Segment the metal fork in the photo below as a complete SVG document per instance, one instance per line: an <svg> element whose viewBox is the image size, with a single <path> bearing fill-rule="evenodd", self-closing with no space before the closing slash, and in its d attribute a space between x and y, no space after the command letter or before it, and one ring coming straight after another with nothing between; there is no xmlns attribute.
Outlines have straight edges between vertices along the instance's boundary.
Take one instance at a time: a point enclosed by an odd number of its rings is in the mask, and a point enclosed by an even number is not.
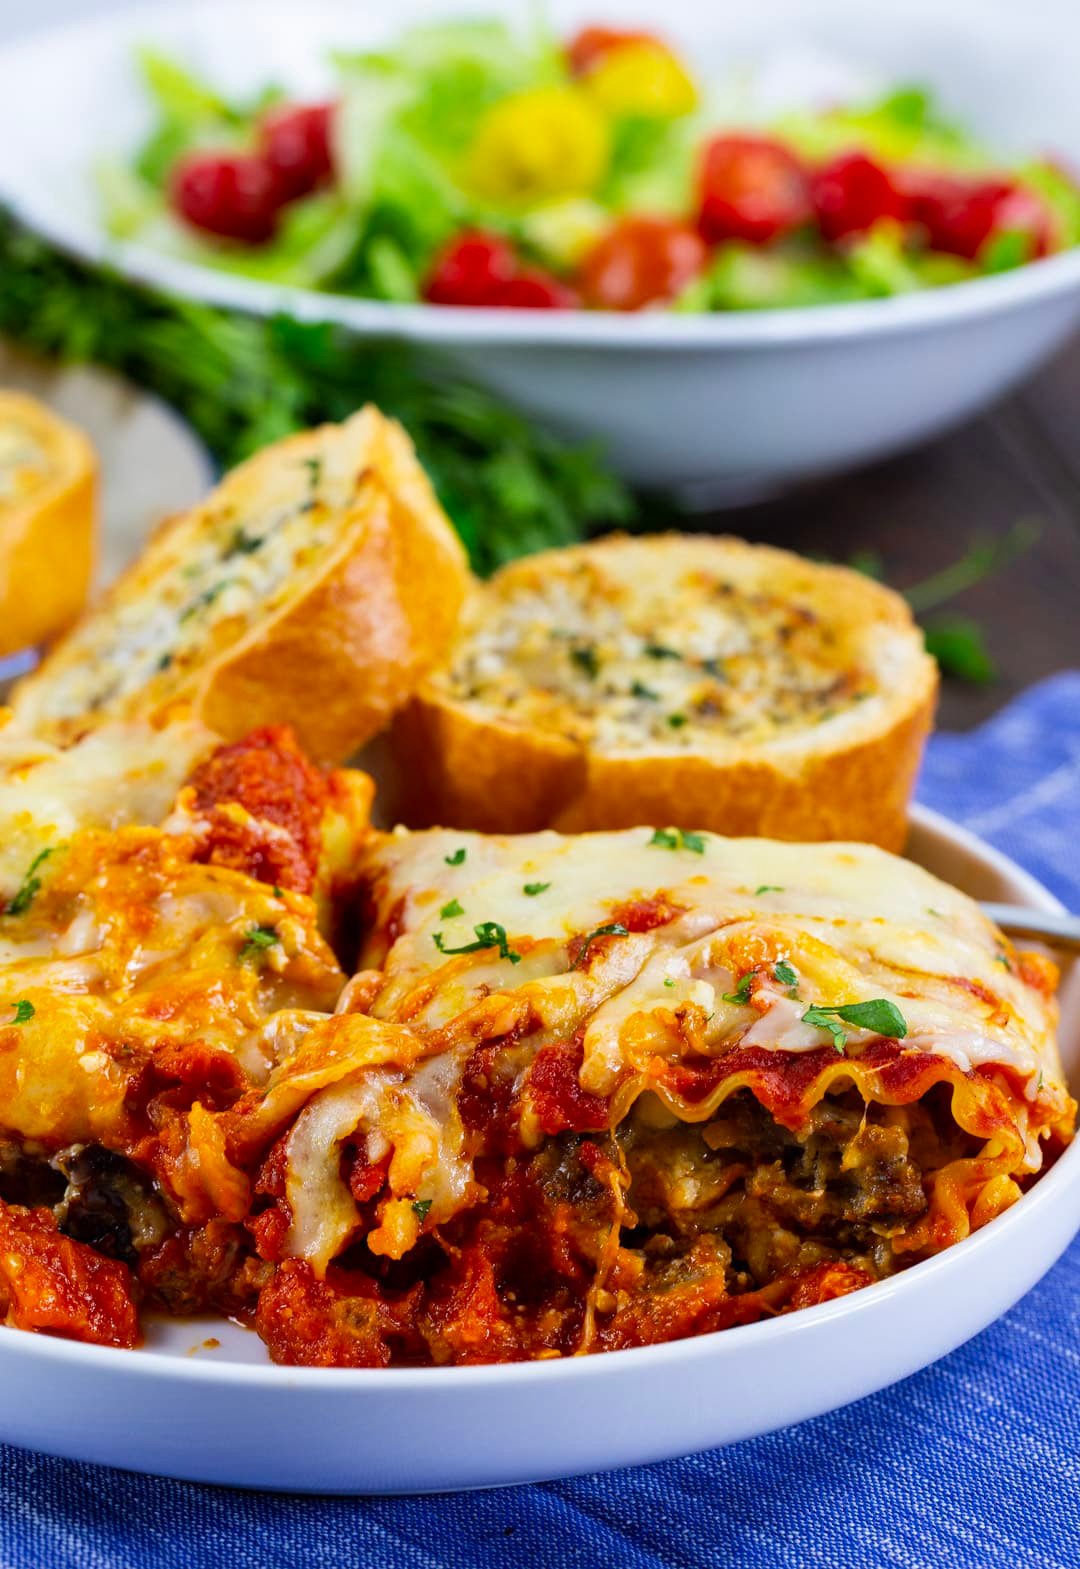
<svg viewBox="0 0 1080 1569"><path fill-rule="evenodd" d="M984 913L1010 937L1040 941L1064 953L1080 955L1080 916L1067 913L1050 913L1015 905L984 902L981 906Z"/></svg>

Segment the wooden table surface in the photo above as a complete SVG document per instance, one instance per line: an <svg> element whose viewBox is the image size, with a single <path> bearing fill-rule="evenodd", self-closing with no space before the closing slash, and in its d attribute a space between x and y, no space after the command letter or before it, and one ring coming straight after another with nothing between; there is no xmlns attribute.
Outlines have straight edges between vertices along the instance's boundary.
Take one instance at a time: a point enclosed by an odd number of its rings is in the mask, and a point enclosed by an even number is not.
<svg viewBox="0 0 1080 1569"><path fill-rule="evenodd" d="M707 526L846 562L869 550L881 556L885 581L902 590L957 560L979 539L1003 539L1028 520L1037 526L1038 538L1011 562L949 602L947 609L979 621L998 676L984 687L951 679L944 681L938 723L941 728L966 729L980 722L1027 685L1058 669L1080 666L1080 337L1036 378L982 417L911 453L781 500L718 514Z"/></svg>

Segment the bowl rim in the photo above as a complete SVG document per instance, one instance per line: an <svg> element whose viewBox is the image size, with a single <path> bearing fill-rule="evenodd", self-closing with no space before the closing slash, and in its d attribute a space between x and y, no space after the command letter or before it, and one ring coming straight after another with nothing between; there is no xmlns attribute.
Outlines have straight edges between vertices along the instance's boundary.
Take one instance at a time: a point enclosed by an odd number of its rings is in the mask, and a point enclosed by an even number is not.
<svg viewBox="0 0 1080 1569"><path fill-rule="evenodd" d="M458 348L521 347L545 351L585 349L618 354L692 353L801 348L854 340L875 340L978 323L988 317L1080 293L1080 246L1028 263L1012 271L887 298L814 306L693 314L657 310L634 313L559 311L394 303L241 277L136 244L114 242L94 226L68 221L49 202L11 190L0 171L0 202L25 226L61 250L85 262L117 271L133 282L161 292L258 316L288 316L300 322L344 327L362 339L402 339L415 344Z"/></svg>
<svg viewBox="0 0 1080 1569"><path fill-rule="evenodd" d="M127 1350L58 1339L0 1326L0 1365L5 1355L23 1355L56 1365L81 1366L129 1379L161 1378L209 1388L222 1385L251 1390L300 1390L350 1398L377 1389L382 1394L414 1392L426 1387L456 1396L498 1385L527 1389L536 1382L555 1385L570 1380L616 1378L633 1368L643 1373L703 1359L737 1356L759 1343L808 1333L831 1322L874 1314L889 1301L905 1301L914 1293L946 1290L954 1273L961 1284L967 1271L967 1262L986 1250L1006 1245L1006 1237L1025 1231L1073 1190L1080 1198L1080 1136L1021 1199L979 1231L939 1253L874 1286L789 1315L678 1340L583 1357L476 1366L360 1369L312 1368L194 1358L150 1349ZM958 824L931 809L913 803L909 823L937 842L945 841L977 858L982 865L1008 878L1032 907L1060 913L1065 907L1053 893L1009 857ZM208 1319L193 1320L201 1329Z"/></svg>
<svg viewBox="0 0 1080 1569"><path fill-rule="evenodd" d="M134 242L117 242L97 223L69 217L63 204L38 187L22 154L6 162L0 157L0 202L23 224L59 248L88 263L112 268L135 282L173 294L258 315L288 314L298 320L343 326L360 336L462 348L501 346L543 349L593 349L612 353L702 352L800 347L855 338L874 339L980 321L987 316L1048 301L1080 289L1080 245L1007 272L887 298L824 305L694 314L658 310L633 313L476 308L388 302L241 277ZM53 23L0 48L0 76L51 60L55 50L78 52L80 42L109 37L130 47L161 29L167 36L179 25L218 26L254 10L255 0L187 0L182 14L165 0L144 7L109 11L72 23ZM316 0L309 13L325 20L355 16L341 0ZM259 15L289 14L292 7L270 0Z"/></svg>

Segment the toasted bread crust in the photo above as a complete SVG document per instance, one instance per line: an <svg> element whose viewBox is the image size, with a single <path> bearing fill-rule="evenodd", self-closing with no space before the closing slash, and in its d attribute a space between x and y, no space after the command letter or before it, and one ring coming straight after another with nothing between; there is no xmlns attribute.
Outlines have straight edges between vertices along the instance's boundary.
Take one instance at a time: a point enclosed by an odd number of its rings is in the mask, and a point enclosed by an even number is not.
<svg viewBox="0 0 1080 1569"><path fill-rule="evenodd" d="M292 437L259 454L250 464L299 464L314 460L346 431L357 448L355 490L313 572L306 565L303 584L255 602L246 615L247 627L209 630L206 645L164 664L159 673L88 712L69 695L95 639L110 649L124 604L153 595L155 582L175 577L176 540L190 525L190 514L169 521L96 611L18 689L14 698L15 724L64 743L110 719L145 719L157 724L179 709L190 711L222 737L233 740L260 724L291 723L306 751L319 762L340 762L383 726L448 647L469 579L463 550L401 430L369 408L344 427L326 427Z"/></svg>
<svg viewBox="0 0 1080 1569"><path fill-rule="evenodd" d="M87 597L95 557L98 466L94 449L85 434L27 395L0 390L0 427L14 422L30 431L50 461L51 473L22 499L0 500L0 656L46 641L64 631L80 613Z"/></svg>
<svg viewBox="0 0 1080 1569"><path fill-rule="evenodd" d="M499 832L524 832L552 826L566 833L655 823L793 840L860 839L898 850L905 838L907 805L935 708L937 677L907 608L898 596L844 569L818 566L782 552L720 539L695 544L701 555L756 552L771 574L784 571L797 591L813 584L819 606L833 605L897 636L907 651L902 677L872 724L858 714L840 735L816 735L812 726L780 745L748 742L726 749L701 745L603 748L543 728L508 722L503 714L454 696L442 671L429 679L395 721L392 736L401 814L411 822ZM601 556L618 541L545 554L531 563L534 579L560 571L560 557ZM488 593L504 593L506 576L523 570L522 562L499 574ZM469 617L473 628L485 614L482 603ZM646 543L663 553L670 540L661 538Z"/></svg>

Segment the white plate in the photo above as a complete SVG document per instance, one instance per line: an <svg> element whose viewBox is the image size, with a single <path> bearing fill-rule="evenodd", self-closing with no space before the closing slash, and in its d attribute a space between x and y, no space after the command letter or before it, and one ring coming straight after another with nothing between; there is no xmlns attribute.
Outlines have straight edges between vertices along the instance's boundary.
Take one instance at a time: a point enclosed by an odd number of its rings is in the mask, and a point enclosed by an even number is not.
<svg viewBox="0 0 1080 1569"><path fill-rule="evenodd" d="M394 6L218 0L129 10L28 38L0 53L0 198L36 229L67 248L178 293L262 313L284 309L306 319L330 319L373 337L398 336L439 350L452 365L573 438L597 437L620 469L635 482L675 485L691 497L740 496L898 450L963 418L1022 377L1060 344L1080 319L1080 250L1001 276L899 299L811 309L693 317L487 311L394 305L269 286L163 256L141 245L114 247L103 233L89 169L96 153L129 151L148 127L148 111L132 65L135 44L152 40L237 92L278 79L301 94L325 90L327 47L376 42L420 13L522 10L523 1L401 0ZM906 0L902 7L867 6L866 0L767 0L715 6L696 0L556 0L550 9L560 28L604 15L662 25L706 79L726 79L741 64L764 66L769 102L850 92L850 84L926 80L962 119L1004 152L1058 151L1080 165L1080 100L1075 90L1075 61L1080 53L1080 9L1066 0L1031 0L1021 8L1002 0Z"/></svg>
<svg viewBox="0 0 1080 1569"><path fill-rule="evenodd" d="M499 1367L330 1371L274 1367L254 1334L210 1318L161 1324L141 1351L125 1352L0 1329L0 1439L56 1454L190 1480L294 1491L379 1493L479 1487L550 1478L657 1460L743 1439L809 1418L868 1395L944 1356L1011 1306L1056 1260L1080 1225L1080 1147L1078 1141L1026 1196L975 1236L888 1281L832 1302L773 1320L670 1344L571 1360ZM926 866L976 894L1056 911L1056 899L1012 862L931 812L913 811L911 853ZM1074 983L1061 1038L1075 1091L1080 1070L1080 999Z"/></svg>

